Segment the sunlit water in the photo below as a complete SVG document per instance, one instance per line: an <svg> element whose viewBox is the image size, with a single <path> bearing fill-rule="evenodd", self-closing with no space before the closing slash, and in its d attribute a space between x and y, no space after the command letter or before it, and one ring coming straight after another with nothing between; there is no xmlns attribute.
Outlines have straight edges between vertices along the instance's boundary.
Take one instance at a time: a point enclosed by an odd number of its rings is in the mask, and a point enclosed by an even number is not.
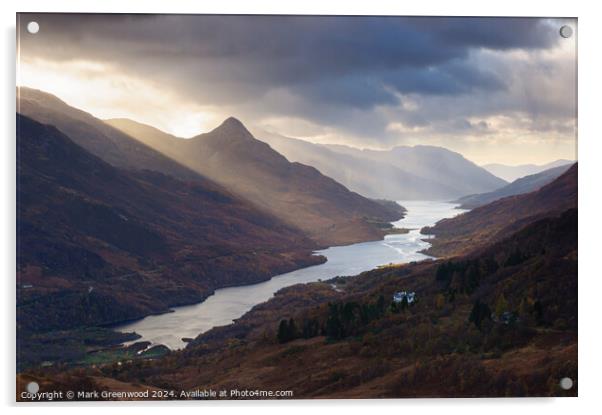
<svg viewBox="0 0 602 415"><path fill-rule="evenodd" d="M326 257L328 262L275 276L270 280L257 284L220 289L201 303L188 306L175 307L174 312L152 316L117 327L122 332L135 332L143 337L136 341L149 341L153 344L163 344L172 349L181 349L187 344L181 338L193 338L216 326L227 325L247 312L254 306L271 298L278 290L291 285L329 279L336 276L349 276L373 269L380 265L405 263L430 258L418 252L430 246L429 242L423 241L429 237L419 233L423 226L429 226L444 218L452 217L464 211L455 208L457 204L429 201L399 201L408 210L405 218L393 223L394 227L414 229L406 234L387 235L384 240L332 247L315 252Z"/></svg>

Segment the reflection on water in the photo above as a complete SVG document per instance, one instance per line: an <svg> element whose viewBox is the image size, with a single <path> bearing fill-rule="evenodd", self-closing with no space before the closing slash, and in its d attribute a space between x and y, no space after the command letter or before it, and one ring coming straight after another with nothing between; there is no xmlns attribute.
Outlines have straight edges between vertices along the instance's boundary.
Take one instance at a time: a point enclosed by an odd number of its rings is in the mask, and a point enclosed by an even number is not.
<svg viewBox="0 0 602 415"><path fill-rule="evenodd" d="M227 325L247 312L254 306L271 298L276 291L290 285L328 279L337 276L350 276L390 263L403 263L422 260L430 257L418 252L430 246L424 239L428 237L419 233L422 227L432 225L441 219L451 217L464 211L455 209L456 204L428 201L399 201L408 211L405 218L394 223L395 227L412 229L408 234L387 235L384 240L328 248L317 252L327 258L326 263L305 268L275 276L269 281L251 285L219 289L202 303L174 308L174 312L148 317L138 321L119 326L118 331L129 332L135 331L143 337L137 341L149 341L155 344L163 344L172 349L180 349L186 345L181 338L192 338L216 326Z"/></svg>

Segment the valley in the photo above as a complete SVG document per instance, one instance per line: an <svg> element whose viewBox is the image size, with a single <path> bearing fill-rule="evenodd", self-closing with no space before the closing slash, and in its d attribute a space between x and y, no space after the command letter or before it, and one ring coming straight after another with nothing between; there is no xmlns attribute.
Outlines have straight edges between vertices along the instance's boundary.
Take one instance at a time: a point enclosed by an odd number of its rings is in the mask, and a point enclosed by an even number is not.
<svg viewBox="0 0 602 415"><path fill-rule="evenodd" d="M585 327L577 293L597 277L579 264L578 228L592 228L579 221L578 133L590 123L578 121L578 18L541 17L265 14L204 14L200 8L196 13L16 13L16 33L15 137L6 140L15 162L6 164L15 198L16 243L14 272L16 401L63 407L66 401L143 401L146 412L160 400L342 399L575 397L587 393L585 373L578 366L585 339L579 345L578 326ZM449 402L418 403L418 410L448 411ZM496 402L498 413L514 408ZM596 303L582 298L581 308ZM491 412L477 401L477 411ZM402 412L416 410L404 402ZM580 172L589 176L590 163Z"/></svg>
<svg viewBox="0 0 602 415"><path fill-rule="evenodd" d="M186 344L182 339L186 338L191 339L215 327L231 324L256 306L268 300L277 292L288 286L353 275L391 264L400 264L428 259L420 251L427 248L429 244L425 236L420 234L420 228L433 224L441 219L462 213L453 204L438 202L399 201L408 211L406 217L393 223L394 229L405 226L414 228L404 234L389 234L381 241L365 242L351 245L330 247L314 253L326 259L324 263L273 276L270 280L258 284L220 289L200 304L173 308L173 312L154 316L149 316L141 320L116 327L119 332L134 332L142 336L134 341L148 341L152 344L162 344L174 349L182 349Z"/></svg>
<svg viewBox="0 0 602 415"><path fill-rule="evenodd" d="M68 389L74 383L95 388L116 383L132 391L155 389L238 388L287 386L299 397L403 397L564 394L552 384L558 372L576 377L576 237L577 165L556 167L506 183L450 151L429 147L395 148L391 152L361 151L339 146L309 147L340 164L317 164L321 169L291 161L251 134L241 122L231 117L210 132L185 140L128 120L99 120L38 91L27 90L23 106L30 115L56 123L77 137L18 113L19 241L17 304L19 382L34 380L49 388ZM366 168L409 189L415 185L434 198L464 196L452 202L413 199L426 193L410 193L411 198L392 203L390 189L364 197L327 176L335 165L367 178ZM433 371L449 374L443 389L429 376ZM391 300L399 291L413 293L412 304ZM533 367L529 372L507 371L527 361ZM346 182L357 189L370 185ZM424 169L437 164L438 172ZM474 183L462 178L479 176Z"/></svg>

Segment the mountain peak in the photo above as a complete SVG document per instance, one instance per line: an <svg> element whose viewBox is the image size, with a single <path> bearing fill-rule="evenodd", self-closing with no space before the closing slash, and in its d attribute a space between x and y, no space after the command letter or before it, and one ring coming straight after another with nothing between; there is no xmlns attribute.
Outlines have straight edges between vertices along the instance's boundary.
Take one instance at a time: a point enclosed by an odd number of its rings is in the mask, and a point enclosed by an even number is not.
<svg viewBox="0 0 602 415"><path fill-rule="evenodd" d="M245 128L241 121L236 118L232 116L230 116L222 122L221 126L232 126Z"/></svg>
<svg viewBox="0 0 602 415"><path fill-rule="evenodd" d="M216 134L225 138L237 138L252 139L254 138L241 121L234 117L227 117L218 127L211 131L211 134Z"/></svg>

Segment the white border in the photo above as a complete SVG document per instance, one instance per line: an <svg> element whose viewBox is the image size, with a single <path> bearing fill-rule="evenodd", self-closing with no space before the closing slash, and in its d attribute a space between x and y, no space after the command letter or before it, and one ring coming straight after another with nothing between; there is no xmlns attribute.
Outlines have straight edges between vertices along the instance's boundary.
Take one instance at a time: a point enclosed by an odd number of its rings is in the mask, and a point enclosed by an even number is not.
<svg viewBox="0 0 602 415"><path fill-rule="evenodd" d="M580 212L579 247L579 399L491 399L344 401L247 402L159 403L89 403L83 405L88 413L126 412L164 413L167 407L176 406L178 412L191 412L223 410L234 413L260 413L271 412L293 414L325 409L330 412L340 409L349 413L364 413L376 405L377 412L410 411L414 413L506 414L518 410L545 411L550 414L587 413L601 407L598 389L600 382L600 299L602 277L599 245L602 200L600 196L602 121L600 105L600 77L602 73L600 62L600 17L591 1L559 1L529 2L522 0L507 0L492 2L462 0L405 2L380 0L356 1L293 0L289 1L237 1L201 2L177 0L147 0L143 2L112 0L98 2L67 0L23 0L16 4L2 3L3 40L5 64L2 68L2 125L6 127L2 142L0 169L3 193L0 205L2 230L0 261L5 271L2 276L4 283L3 291L5 311L1 345L3 360L0 388L3 403L10 412L33 413L35 408L46 413L82 413L82 405L57 404L40 406L14 404L14 327L15 213L15 113L15 12L109 12L273 14L352 14L499 16L546 16L579 18L579 165Z"/></svg>

